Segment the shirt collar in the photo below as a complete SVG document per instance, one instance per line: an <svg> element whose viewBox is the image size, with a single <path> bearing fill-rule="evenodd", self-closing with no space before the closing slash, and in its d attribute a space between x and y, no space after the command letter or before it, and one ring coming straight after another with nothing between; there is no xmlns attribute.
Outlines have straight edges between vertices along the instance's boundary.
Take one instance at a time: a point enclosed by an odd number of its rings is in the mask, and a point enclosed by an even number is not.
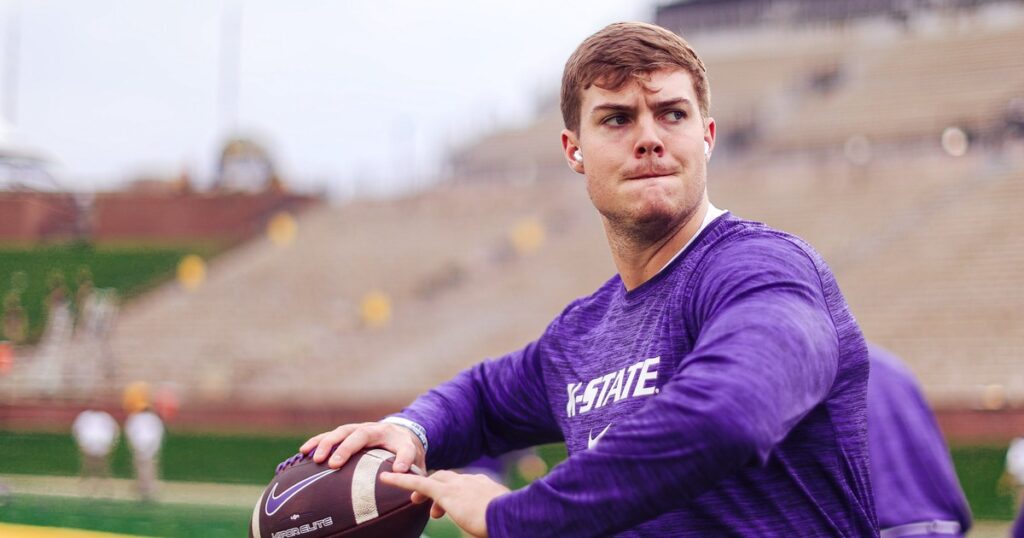
<svg viewBox="0 0 1024 538"><path fill-rule="evenodd" d="M708 225L717 218L727 211L719 209L709 202L706 214L699 228L688 241L656 274L658 274L685 252L688 248Z"/></svg>

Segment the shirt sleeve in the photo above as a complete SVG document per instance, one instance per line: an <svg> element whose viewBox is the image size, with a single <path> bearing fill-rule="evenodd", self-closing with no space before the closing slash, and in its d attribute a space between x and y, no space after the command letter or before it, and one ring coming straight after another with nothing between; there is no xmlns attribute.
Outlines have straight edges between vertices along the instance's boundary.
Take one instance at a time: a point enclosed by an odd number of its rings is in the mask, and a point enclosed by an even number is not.
<svg viewBox="0 0 1024 538"><path fill-rule="evenodd" d="M563 440L562 433L552 415L543 383L540 346L538 341L503 357L486 361L463 371L451 380L425 393L397 415L417 423L423 427L428 440L427 465L430 469L462 467L484 454L494 456L520 448ZM551 331L550 327L543 338Z"/></svg>
<svg viewBox="0 0 1024 538"><path fill-rule="evenodd" d="M639 412L615 424L594 448L577 453L532 485L493 500L487 510L488 533L493 538L509 536L606 536L639 524L702 494L744 466L763 464L774 448L801 419L827 397L838 370L838 337L824 297L816 266L803 250L784 239L771 237L720 248L694 277L694 300L679 310L696 337L693 349Z"/></svg>

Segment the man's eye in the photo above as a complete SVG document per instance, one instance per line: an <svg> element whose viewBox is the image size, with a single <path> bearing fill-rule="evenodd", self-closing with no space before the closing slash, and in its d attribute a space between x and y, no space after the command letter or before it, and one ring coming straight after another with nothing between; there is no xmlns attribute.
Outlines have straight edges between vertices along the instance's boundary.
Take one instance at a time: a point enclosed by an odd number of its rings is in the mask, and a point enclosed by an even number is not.
<svg viewBox="0 0 1024 538"><path fill-rule="evenodd" d="M628 121L627 117L623 115L615 115L605 119L604 123L609 125L618 126L625 125Z"/></svg>
<svg viewBox="0 0 1024 538"><path fill-rule="evenodd" d="M676 110L677 111L671 111L666 114L666 118L672 121L680 121L686 118L686 114L684 111L680 111Z"/></svg>

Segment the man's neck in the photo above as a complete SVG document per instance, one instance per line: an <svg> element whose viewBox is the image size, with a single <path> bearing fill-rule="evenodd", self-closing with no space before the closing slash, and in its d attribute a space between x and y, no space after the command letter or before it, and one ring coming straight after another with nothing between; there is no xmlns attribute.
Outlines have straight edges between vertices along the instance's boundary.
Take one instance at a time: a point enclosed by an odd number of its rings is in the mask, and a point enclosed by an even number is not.
<svg viewBox="0 0 1024 538"><path fill-rule="evenodd" d="M606 231L611 249L613 259L622 281L627 291L635 289L654 276L689 242L700 229L709 208L709 203L706 196L693 214L684 222L668 231L661 237L654 241L641 243L615 234L606 225Z"/></svg>

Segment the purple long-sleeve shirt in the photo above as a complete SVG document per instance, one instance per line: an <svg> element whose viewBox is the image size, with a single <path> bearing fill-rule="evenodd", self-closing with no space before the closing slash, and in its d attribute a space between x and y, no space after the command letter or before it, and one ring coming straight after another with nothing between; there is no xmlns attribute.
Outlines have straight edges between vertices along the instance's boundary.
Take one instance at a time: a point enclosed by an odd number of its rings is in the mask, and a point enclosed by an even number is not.
<svg viewBox="0 0 1024 538"><path fill-rule="evenodd" d="M964 534L971 526L970 511L954 470L948 448L931 411L912 374L897 358L878 346L868 345L871 370L868 386L868 424L872 479L879 525L882 530L901 528L900 536L947 538ZM934 523L948 528L943 532L932 532L926 524ZM959 523L960 532L953 531L946 521Z"/></svg>
<svg viewBox="0 0 1024 538"><path fill-rule="evenodd" d="M813 249L795 237L726 214L708 225L682 254L650 280L628 293L616 275L592 295L571 303L538 340L509 355L474 366L422 396L399 415L424 426L430 443L426 461L431 468L459 467L482 453L495 454L530 445L564 440L570 457L532 485L491 501L486 514L489 535L496 538L511 536L875 536L877 531L868 470L865 406L868 366L865 342L828 268Z"/></svg>

